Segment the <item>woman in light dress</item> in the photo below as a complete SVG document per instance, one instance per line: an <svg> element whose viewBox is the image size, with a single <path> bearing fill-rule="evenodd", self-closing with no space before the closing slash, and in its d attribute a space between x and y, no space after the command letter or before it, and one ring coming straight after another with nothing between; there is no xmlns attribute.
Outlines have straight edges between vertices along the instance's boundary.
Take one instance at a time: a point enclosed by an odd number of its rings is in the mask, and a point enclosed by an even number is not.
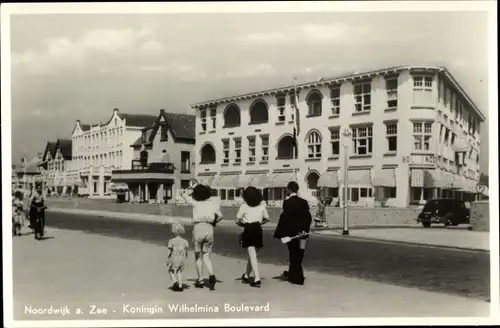
<svg viewBox="0 0 500 328"><path fill-rule="evenodd" d="M248 256L245 273L242 275L241 279L243 283L249 283L253 287L261 287L261 280L258 267L257 251L263 247L263 233L261 225L269 222L269 216L261 192L254 187L247 187L243 193L243 198L244 202L240 207L236 217L236 224L244 228L240 241L241 246L247 250ZM254 279L250 282L250 276L253 271Z"/></svg>
<svg viewBox="0 0 500 328"><path fill-rule="evenodd" d="M218 222L223 219L220 209L220 205L211 198L211 188L204 185L196 185L192 190L190 196L187 191L182 194L187 203L192 205L193 209L192 224L193 222L193 239L198 279L194 286L197 288L204 288L204 281L202 275L203 265L209 273L209 281L208 286L212 291L215 287L216 281L211 260L211 256L214 240L214 228Z"/></svg>

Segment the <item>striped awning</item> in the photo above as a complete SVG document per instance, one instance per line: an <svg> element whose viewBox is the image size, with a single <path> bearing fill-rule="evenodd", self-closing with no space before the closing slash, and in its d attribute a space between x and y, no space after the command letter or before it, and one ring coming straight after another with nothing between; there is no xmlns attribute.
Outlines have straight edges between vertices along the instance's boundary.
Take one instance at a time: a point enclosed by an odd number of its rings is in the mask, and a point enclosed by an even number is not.
<svg viewBox="0 0 500 328"><path fill-rule="evenodd" d="M373 180L373 186L388 187L396 187L396 178L395 171L394 167L389 169L382 169L378 171L375 172L375 176Z"/></svg>
<svg viewBox="0 0 500 328"><path fill-rule="evenodd" d="M237 183L239 178L239 175L221 175L215 179L212 183L211 185L215 188L224 188L233 189L237 187Z"/></svg>
<svg viewBox="0 0 500 328"><path fill-rule="evenodd" d="M348 181L348 185L356 185L367 186L372 185L371 170L369 169L365 169L367 170L349 170L347 179Z"/></svg>
<svg viewBox="0 0 500 328"><path fill-rule="evenodd" d="M271 176L269 181L268 182L268 188L281 188L281 187L285 188L288 182L296 180L294 178L294 174L291 172L288 173L276 173Z"/></svg>
<svg viewBox="0 0 500 328"><path fill-rule="evenodd" d="M411 187L430 188L447 188L448 184L446 173L442 171L436 170L412 169L411 172Z"/></svg>
<svg viewBox="0 0 500 328"><path fill-rule="evenodd" d="M196 178L199 184L206 185L206 186L210 186L215 178L215 176L213 175L209 176L197 176Z"/></svg>
<svg viewBox="0 0 500 328"><path fill-rule="evenodd" d="M322 174L321 175L316 186L321 187L336 188L340 186L339 182L338 173L337 171L327 171Z"/></svg>

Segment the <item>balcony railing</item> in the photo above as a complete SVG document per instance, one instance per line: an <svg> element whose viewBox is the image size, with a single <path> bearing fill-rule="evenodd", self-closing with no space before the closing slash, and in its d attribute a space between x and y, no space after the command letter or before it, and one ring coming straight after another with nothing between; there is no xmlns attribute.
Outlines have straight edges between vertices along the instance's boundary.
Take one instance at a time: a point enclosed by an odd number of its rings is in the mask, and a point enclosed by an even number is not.
<svg viewBox="0 0 500 328"><path fill-rule="evenodd" d="M143 165L143 163L139 160L132 160L131 167L132 167L132 171L142 171L156 173L174 173L175 169L174 164L172 163L161 162L153 163L148 163L147 165Z"/></svg>

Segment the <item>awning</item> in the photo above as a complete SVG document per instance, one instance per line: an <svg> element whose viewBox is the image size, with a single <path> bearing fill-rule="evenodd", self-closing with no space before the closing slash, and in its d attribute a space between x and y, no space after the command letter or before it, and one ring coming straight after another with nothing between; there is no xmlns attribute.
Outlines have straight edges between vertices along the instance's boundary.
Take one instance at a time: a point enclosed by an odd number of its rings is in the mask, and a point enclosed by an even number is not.
<svg viewBox="0 0 500 328"><path fill-rule="evenodd" d="M268 182L268 188L281 188L281 187L285 188L288 182L296 180L294 178L294 174L291 172L287 173L276 173L271 176Z"/></svg>
<svg viewBox="0 0 500 328"><path fill-rule="evenodd" d="M218 177L213 181L212 182L212 186L215 188L220 188L224 189L225 188L232 189L237 188L237 184L239 177L239 175L221 175Z"/></svg>
<svg viewBox="0 0 500 328"><path fill-rule="evenodd" d="M365 170L349 170L347 180L348 178L348 185L372 186L371 171L368 169Z"/></svg>
<svg viewBox="0 0 500 328"><path fill-rule="evenodd" d="M264 173L259 173L261 174L254 174L253 173L254 177L251 181L251 185L259 189L262 189L269 188L269 184L270 178L268 174Z"/></svg>
<svg viewBox="0 0 500 328"><path fill-rule="evenodd" d="M321 175L318 181L317 187L321 187L336 188L341 184L339 184L338 173L337 171L328 171L321 174Z"/></svg>
<svg viewBox="0 0 500 328"><path fill-rule="evenodd" d="M373 180L373 186L388 187L396 187L396 180L395 171L394 167L389 169L382 169L378 171L376 171L375 176Z"/></svg>
<svg viewBox="0 0 500 328"><path fill-rule="evenodd" d="M469 151L470 147L470 146L467 141L463 137L459 136L458 135L453 146L454 151L457 152L465 152Z"/></svg>
<svg viewBox="0 0 500 328"><path fill-rule="evenodd" d="M160 173L144 171L130 170L122 170L120 171L113 171L111 180L115 183L117 182L134 183L158 183L173 184L174 180L171 173Z"/></svg>
<svg viewBox="0 0 500 328"><path fill-rule="evenodd" d="M447 172L436 170L412 169L411 172L411 187L430 188L449 188L450 183L449 182L449 178Z"/></svg>
<svg viewBox="0 0 500 328"><path fill-rule="evenodd" d="M267 184L268 179L266 174L243 174L238 176L235 187L240 188L245 188L251 186L261 189L265 188Z"/></svg>
<svg viewBox="0 0 500 328"><path fill-rule="evenodd" d="M215 178L215 175L211 175L209 176L197 176L196 179L198 182L198 183L203 185L210 186Z"/></svg>
<svg viewBox="0 0 500 328"><path fill-rule="evenodd" d="M128 185L124 183L111 183L109 190L114 191L125 191L129 190Z"/></svg>

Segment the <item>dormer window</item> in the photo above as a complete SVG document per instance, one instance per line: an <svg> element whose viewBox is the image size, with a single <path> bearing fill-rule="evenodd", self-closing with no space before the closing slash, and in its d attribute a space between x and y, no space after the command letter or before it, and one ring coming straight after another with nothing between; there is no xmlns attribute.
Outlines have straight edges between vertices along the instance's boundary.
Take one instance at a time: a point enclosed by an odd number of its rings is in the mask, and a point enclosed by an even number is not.
<svg viewBox="0 0 500 328"><path fill-rule="evenodd" d="M168 141L168 130L166 125L164 124L162 124L161 127L161 137L160 141Z"/></svg>

